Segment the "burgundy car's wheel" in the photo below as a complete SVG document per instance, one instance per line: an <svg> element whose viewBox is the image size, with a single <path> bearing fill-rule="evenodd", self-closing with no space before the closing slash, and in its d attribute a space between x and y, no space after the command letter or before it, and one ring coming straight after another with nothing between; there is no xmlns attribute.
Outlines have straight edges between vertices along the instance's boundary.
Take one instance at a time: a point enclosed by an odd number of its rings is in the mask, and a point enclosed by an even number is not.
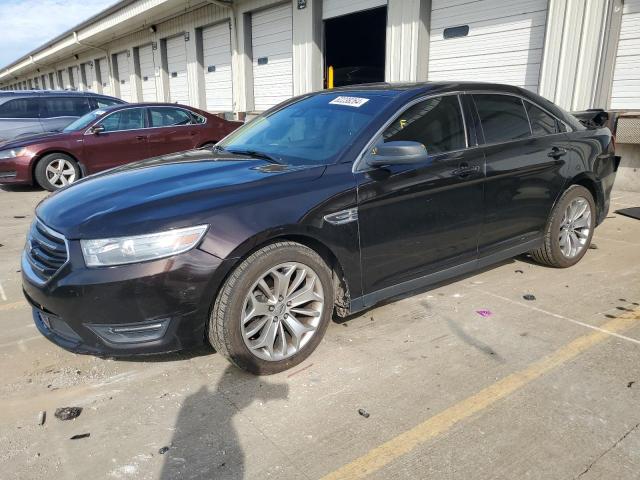
<svg viewBox="0 0 640 480"><path fill-rule="evenodd" d="M35 170L35 178L37 183L43 188L49 191L54 191L73 183L81 177L81 171L76 161L68 155L60 153L52 153L43 157L37 164Z"/></svg>

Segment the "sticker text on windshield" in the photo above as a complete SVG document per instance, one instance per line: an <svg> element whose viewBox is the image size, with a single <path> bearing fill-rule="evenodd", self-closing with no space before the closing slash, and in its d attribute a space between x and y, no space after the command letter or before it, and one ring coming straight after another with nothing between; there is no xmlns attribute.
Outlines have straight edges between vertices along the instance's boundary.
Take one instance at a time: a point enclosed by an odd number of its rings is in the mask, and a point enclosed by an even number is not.
<svg viewBox="0 0 640 480"><path fill-rule="evenodd" d="M370 100L366 98L353 97L347 96L339 96L329 102L330 104L347 106L359 108Z"/></svg>

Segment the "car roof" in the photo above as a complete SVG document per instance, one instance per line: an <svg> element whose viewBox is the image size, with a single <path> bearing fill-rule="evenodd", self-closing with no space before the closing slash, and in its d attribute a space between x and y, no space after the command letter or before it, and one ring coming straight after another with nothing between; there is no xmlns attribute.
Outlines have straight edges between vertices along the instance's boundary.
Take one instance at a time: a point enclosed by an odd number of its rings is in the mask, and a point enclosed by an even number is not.
<svg viewBox="0 0 640 480"><path fill-rule="evenodd" d="M0 92L0 98L5 97L19 97L42 96L89 96L113 99L121 101L123 100L117 98L90 91L62 90L4 90Z"/></svg>
<svg viewBox="0 0 640 480"><path fill-rule="evenodd" d="M150 102L142 102L138 103L127 103L121 104L111 105L107 107L101 107L100 110L111 111L121 109L141 107L176 107L189 110L195 112L202 112L199 109L186 105L174 103Z"/></svg>

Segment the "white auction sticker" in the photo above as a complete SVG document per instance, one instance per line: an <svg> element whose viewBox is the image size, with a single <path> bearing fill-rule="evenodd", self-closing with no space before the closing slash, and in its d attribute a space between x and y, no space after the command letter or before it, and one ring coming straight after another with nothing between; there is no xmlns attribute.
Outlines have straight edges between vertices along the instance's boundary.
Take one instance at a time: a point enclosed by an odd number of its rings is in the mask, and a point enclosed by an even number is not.
<svg viewBox="0 0 640 480"><path fill-rule="evenodd" d="M330 104L341 105L349 106L358 108L365 104L370 99L364 98L345 96L339 96L329 102Z"/></svg>

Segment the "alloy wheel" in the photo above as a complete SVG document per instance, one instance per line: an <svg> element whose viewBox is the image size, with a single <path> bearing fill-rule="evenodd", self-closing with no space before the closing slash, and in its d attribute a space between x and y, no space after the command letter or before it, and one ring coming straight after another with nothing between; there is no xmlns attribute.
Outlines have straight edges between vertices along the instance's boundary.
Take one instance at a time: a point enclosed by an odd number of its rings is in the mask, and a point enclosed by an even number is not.
<svg viewBox="0 0 640 480"><path fill-rule="evenodd" d="M324 295L321 282L316 273L309 266L295 262L288 262L274 267L263 273L251 288L244 301L241 319L241 329L244 342L253 355L268 361L279 361L291 357L306 345L318 329L324 308Z"/></svg>
<svg viewBox="0 0 640 480"><path fill-rule="evenodd" d="M63 159L55 159L47 165L45 170L48 181L54 186L60 188L68 185L74 182L76 178L76 172L74 166L69 160Z"/></svg>
<svg viewBox="0 0 640 480"><path fill-rule="evenodd" d="M589 202L584 197L577 197L570 202L566 209L560 226L559 241L560 250L566 258L573 258L580 254L586 246L590 236L591 228L591 218L592 214Z"/></svg>

